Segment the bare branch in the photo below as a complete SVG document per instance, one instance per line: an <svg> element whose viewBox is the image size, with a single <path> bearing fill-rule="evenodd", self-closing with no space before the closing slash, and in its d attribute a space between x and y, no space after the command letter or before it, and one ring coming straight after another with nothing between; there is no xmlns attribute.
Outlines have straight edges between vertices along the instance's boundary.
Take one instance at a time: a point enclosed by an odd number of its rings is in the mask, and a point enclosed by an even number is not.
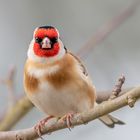
<svg viewBox="0 0 140 140"><path fill-rule="evenodd" d="M31 102L26 98L28 97L23 97L15 104L14 105L10 110L8 110L7 114L5 114L4 118L1 120L0 125L0 131L3 131L8 130L18 122L23 116L29 112L29 111L33 106Z"/></svg>
<svg viewBox="0 0 140 140"><path fill-rule="evenodd" d="M115 86L109 99L110 100L111 100L117 97L118 95L119 97L119 93L120 93L122 89L122 85L124 84L125 80L125 79L124 75L121 75L121 78L120 76Z"/></svg>
<svg viewBox="0 0 140 140"><path fill-rule="evenodd" d="M0 123L0 131L4 131L9 130L25 115L26 114L34 107L32 103L29 101L27 97L22 97L13 107L12 109L7 112L3 118ZM97 92L97 102L100 103L109 99L109 98L112 93L111 91L99 91L101 92ZM133 89L134 88L127 88L129 89L124 89L120 94L120 95L124 94L129 91Z"/></svg>
<svg viewBox="0 0 140 140"><path fill-rule="evenodd" d="M97 119L99 117L114 111L123 107L130 104L128 99L130 96L132 101L136 101L139 97L140 99L140 85L139 87L135 87L135 88L129 91L125 94L114 99L115 100L110 100L102 103L96 107L95 106L94 110L90 110L90 111L75 115L73 119L72 120L72 125L74 126L83 124L83 123L91 121ZM23 140L31 140L39 137L35 132L33 127L27 129L15 131L4 132L0 132L0 140L5 140L3 139L10 140L15 140L15 139L17 136ZM48 125L50 126L45 126L43 130L42 129L42 134L47 134L58 130L63 129L67 127L66 124L58 121L55 122L55 123Z"/></svg>
<svg viewBox="0 0 140 140"><path fill-rule="evenodd" d="M15 77L16 69L14 65L11 65L8 71L7 77L5 79L1 79L0 82L5 85L8 90L8 103L7 101L8 105L8 110L9 110L13 107L16 102L15 91L14 83Z"/></svg>
<svg viewBox="0 0 140 140"><path fill-rule="evenodd" d="M108 91L98 91L97 93L97 97L96 102L99 103L100 103L109 99L112 93L112 91L110 90L106 90ZM119 97L120 96L133 89L135 87L132 87L124 89L123 88L122 92L119 93Z"/></svg>

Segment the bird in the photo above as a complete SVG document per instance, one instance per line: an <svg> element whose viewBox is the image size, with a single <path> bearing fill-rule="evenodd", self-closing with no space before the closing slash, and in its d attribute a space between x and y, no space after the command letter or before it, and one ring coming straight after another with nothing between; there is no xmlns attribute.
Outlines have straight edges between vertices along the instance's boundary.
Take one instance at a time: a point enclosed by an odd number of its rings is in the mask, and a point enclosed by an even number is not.
<svg viewBox="0 0 140 140"><path fill-rule="evenodd" d="M95 108L93 107L97 106L96 99L96 90L94 85L82 61L75 55L68 50L63 43L60 36L59 32L56 27L50 26L42 26L35 29L33 34L33 38L29 46L27 53L27 59L25 63L24 70L24 86L25 92L27 96L30 100L36 107L47 115L47 117L40 121L36 126L37 133L41 136L41 127L48 122L51 118L55 117L65 121L68 128L71 128L71 120L74 114L84 112ZM113 128L115 124L123 124L122 121L112 116L107 114L99 118L104 124L111 128Z"/></svg>

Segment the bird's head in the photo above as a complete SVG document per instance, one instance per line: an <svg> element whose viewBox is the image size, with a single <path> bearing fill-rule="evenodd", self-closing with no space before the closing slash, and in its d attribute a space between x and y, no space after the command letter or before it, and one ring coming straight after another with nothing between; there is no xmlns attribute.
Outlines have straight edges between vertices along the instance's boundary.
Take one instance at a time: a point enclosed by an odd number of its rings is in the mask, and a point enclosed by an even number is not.
<svg viewBox="0 0 140 140"><path fill-rule="evenodd" d="M28 58L34 60L32 61L45 62L52 62L58 60L63 57L66 51L64 46L61 40L60 39L58 30L54 27L50 26L43 26L35 29L32 41L31 41L28 52Z"/></svg>

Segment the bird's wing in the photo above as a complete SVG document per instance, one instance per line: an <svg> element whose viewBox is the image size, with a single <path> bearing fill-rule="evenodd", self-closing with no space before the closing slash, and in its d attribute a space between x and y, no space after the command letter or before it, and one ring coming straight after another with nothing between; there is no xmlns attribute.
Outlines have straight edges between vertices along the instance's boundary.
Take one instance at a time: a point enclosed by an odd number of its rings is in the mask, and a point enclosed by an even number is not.
<svg viewBox="0 0 140 140"><path fill-rule="evenodd" d="M84 65L79 58L72 53L68 51L67 53L74 57L77 61L81 67L82 70L84 75L87 76L88 76L88 73Z"/></svg>

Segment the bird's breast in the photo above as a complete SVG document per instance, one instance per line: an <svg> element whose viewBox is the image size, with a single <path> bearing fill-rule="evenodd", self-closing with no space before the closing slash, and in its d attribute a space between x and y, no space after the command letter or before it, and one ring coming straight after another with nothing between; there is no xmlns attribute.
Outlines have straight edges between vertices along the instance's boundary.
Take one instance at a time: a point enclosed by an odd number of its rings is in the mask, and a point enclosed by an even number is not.
<svg viewBox="0 0 140 140"><path fill-rule="evenodd" d="M47 114L55 116L62 116L72 111L75 112L82 112L87 110L93 107L95 99L95 90L91 82L89 82L88 78L83 74L80 67L73 58L72 56L66 55L63 59L54 65L52 66L40 66L30 63L30 61L26 63L25 70L24 82L26 92L29 98L33 103L36 106L41 110Z"/></svg>
<svg viewBox="0 0 140 140"><path fill-rule="evenodd" d="M41 110L47 114L52 115L59 117L64 115L72 111L73 112L82 112L88 110L86 109L90 109L93 104L94 103L91 103L89 98L86 93L86 91L82 90L82 86L80 89L77 85L71 84L68 86L64 87L60 89L56 88L47 81L40 83L38 93L29 95L28 96L33 103Z"/></svg>

